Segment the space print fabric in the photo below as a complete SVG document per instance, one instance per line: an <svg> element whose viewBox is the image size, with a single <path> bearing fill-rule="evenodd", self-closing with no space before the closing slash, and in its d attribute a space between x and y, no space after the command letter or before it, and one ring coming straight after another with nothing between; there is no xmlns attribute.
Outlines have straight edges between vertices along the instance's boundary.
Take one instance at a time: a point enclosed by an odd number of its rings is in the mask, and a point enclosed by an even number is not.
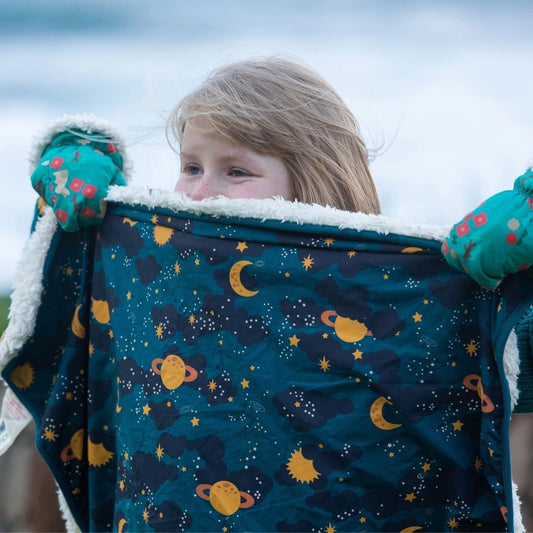
<svg viewBox="0 0 533 533"><path fill-rule="evenodd" d="M411 237L306 224L208 216L113 204L100 228L56 233L45 266L44 291L34 334L2 374L37 420L38 443L80 527L85 530L150 531L504 531L512 528L513 515L507 438L510 407L502 360L504 343L532 293L527 272L509 279L496 293L488 292L446 265L439 254L440 242Z"/></svg>

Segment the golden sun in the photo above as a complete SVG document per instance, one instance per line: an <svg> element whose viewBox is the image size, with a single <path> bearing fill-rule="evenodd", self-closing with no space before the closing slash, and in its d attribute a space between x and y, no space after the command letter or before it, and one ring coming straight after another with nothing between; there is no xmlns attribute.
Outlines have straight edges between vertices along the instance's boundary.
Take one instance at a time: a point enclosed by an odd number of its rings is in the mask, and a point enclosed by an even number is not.
<svg viewBox="0 0 533 533"><path fill-rule="evenodd" d="M287 469L292 478L302 483L309 483L317 479L321 474L314 467L313 461L305 458L302 453L302 448L293 452L290 459L287 464Z"/></svg>

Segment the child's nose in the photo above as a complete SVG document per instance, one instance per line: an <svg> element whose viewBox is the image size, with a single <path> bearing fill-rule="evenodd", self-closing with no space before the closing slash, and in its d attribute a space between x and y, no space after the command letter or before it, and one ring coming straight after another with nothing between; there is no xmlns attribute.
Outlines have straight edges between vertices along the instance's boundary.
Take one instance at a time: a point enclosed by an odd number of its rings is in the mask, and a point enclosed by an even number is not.
<svg viewBox="0 0 533 533"><path fill-rule="evenodd" d="M216 190L215 180L213 180L211 176L204 174L200 180L196 182L192 190L189 195L190 198L194 200L201 200L207 198L211 198L215 197L219 194Z"/></svg>

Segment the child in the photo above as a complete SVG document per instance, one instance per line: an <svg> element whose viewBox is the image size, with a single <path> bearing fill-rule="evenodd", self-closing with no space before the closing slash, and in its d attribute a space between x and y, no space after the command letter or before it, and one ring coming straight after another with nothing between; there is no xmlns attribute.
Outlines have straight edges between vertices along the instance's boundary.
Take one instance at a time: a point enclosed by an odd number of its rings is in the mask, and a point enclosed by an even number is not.
<svg viewBox="0 0 533 533"><path fill-rule="evenodd" d="M316 73L296 63L278 58L238 62L213 72L199 88L181 101L171 114L167 129L179 140L181 155L181 174L175 189L197 199L221 195L231 198L263 198L277 196L302 202L328 205L346 210L378 214L380 209L376 190L368 168L368 152L360 137L356 120L339 95ZM107 125L92 125L87 120L85 132L72 131L73 124L65 126L66 130L55 137L44 148L40 163L32 176L33 187L53 209L61 226L70 231L101 222L105 208L103 202L110 184L124 185L121 155L114 144L94 132L114 135ZM216 161L203 161L209 155L216 156ZM218 176L211 179L212 167ZM85 173L90 173L80 180L80 172Z"/></svg>
<svg viewBox="0 0 533 533"><path fill-rule="evenodd" d="M43 290L46 348L32 337L27 350L38 358L5 368L13 386L30 394L43 372L53 393L39 436L41 447L54 450L55 470L66 475L67 494L83 527L124 531L186 529L309 531L458 529L503 530L512 510L509 483L502 487L505 446L500 445L505 399L490 344L496 336L502 349L509 320L476 294L466 303L457 298L470 281L446 269L424 238L412 239L406 247L403 234L382 243L368 227L342 233L340 221L352 221L349 211L379 214L379 203L368 168L368 157L352 114L331 87L315 73L287 60L242 61L214 72L199 89L184 99L172 113L168 127L180 144L181 170L176 189L196 201L221 196L240 199L280 197L290 201L272 206L282 212L271 236L257 201L254 223L214 222L203 216L164 223L147 210L135 221L115 207L97 235L84 233L82 255L72 260L64 244L78 244L76 230L102 222L109 185L126 183L129 168L120 139L108 125L67 119L48 133L39 150L32 182L65 230L52 247L62 261L46 263L65 295ZM344 212L318 208L324 219L309 228L280 224L303 207L297 202L337 207ZM92 294L73 305L66 291L92 282ZM247 288L255 281L242 270L275 268L260 281L265 290ZM56 309L68 318L68 338L53 324ZM46 350L68 375L41 362ZM155 255L163 249L173 260L169 265ZM106 261L115 275L108 279L100 263ZM86 394L91 399L79 409L73 403ZM95 262L88 261L95 240ZM93 425L76 425L85 416ZM87 349L80 361L78 346Z"/></svg>

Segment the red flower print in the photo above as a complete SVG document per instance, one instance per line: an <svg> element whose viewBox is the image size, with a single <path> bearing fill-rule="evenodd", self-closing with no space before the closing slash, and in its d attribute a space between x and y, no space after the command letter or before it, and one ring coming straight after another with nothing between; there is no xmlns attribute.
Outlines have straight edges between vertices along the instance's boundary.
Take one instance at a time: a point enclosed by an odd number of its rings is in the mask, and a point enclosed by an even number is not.
<svg viewBox="0 0 533 533"><path fill-rule="evenodd" d="M470 229L468 223L466 221L457 226L457 233L459 237L461 237L469 233Z"/></svg>
<svg viewBox="0 0 533 533"><path fill-rule="evenodd" d="M467 214L466 216L464 216L463 220L465 221L469 220L472 216L472 213Z"/></svg>
<svg viewBox="0 0 533 533"><path fill-rule="evenodd" d="M94 216L95 215L95 211L89 207L87 206L85 207L84 207L80 213L84 218L90 218Z"/></svg>
<svg viewBox="0 0 533 533"><path fill-rule="evenodd" d="M506 236L506 240L509 245L513 245L516 244L517 240L517 237L515 233L508 233Z"/></svg>
<svg viewBox="0 0 533 533"><path fill-rule="evenodd" d="M117 150L114 144L109 142L107 146L109 154L112 154L117 152Z"/></svg>
<svg viewBox="0 0 533 533"><path fill-rule="evenodd" d="M64 223L66 222L68 217L68 213L66 211L58 209L55 213L56 218L61 222Z"/></svg>
<svg viewBox="0 0 533 533"><path fill-rule="evenodd" d="M486 214L485 211L474 216L473 220L476 227L478 227L486 223L488 219Z"/></svg>
<svg viewBox="0 0 533 533"><path fill-rule="evenodd" d="M52 203L54 206L57 202L57 198L58 199L56 195L52 195L51 198Z"/></svg>
<svg viewBox="0 0 533 533"><path fill-rule="evenodd" d="M445 256L446 255L447 255L449 251L449 246L447 240L444 240L443 244L442 245L442 250Z"/></svg>
<svg viewBox="0 0 533 533"><path fill-rule="evenodd" d="M64 158L56 157L51 161L51 162L49 166L53 169L60 169L64 161Z"/></svg>
<svg viewBox="0 0 533 533"><path fill-rule="evenodd" d="M530 208L533 209L533 199L531 198L527 198L527 201Z"/></svg>
<svg viewBox="0 0 533 533"><path fill-rule="evenodd" d="M93 198L98 189L94 186L90 184L86 184L82 191L82 195L86 196L88 198Z"/></svg>
<svg viewBox="0 0 533 533"><path fill-rule="evenodd" d="M77 178L74 178L71 183L70 185L70 189L76 192L79 192L81 189L84 183L84 181Z"/></svg>

